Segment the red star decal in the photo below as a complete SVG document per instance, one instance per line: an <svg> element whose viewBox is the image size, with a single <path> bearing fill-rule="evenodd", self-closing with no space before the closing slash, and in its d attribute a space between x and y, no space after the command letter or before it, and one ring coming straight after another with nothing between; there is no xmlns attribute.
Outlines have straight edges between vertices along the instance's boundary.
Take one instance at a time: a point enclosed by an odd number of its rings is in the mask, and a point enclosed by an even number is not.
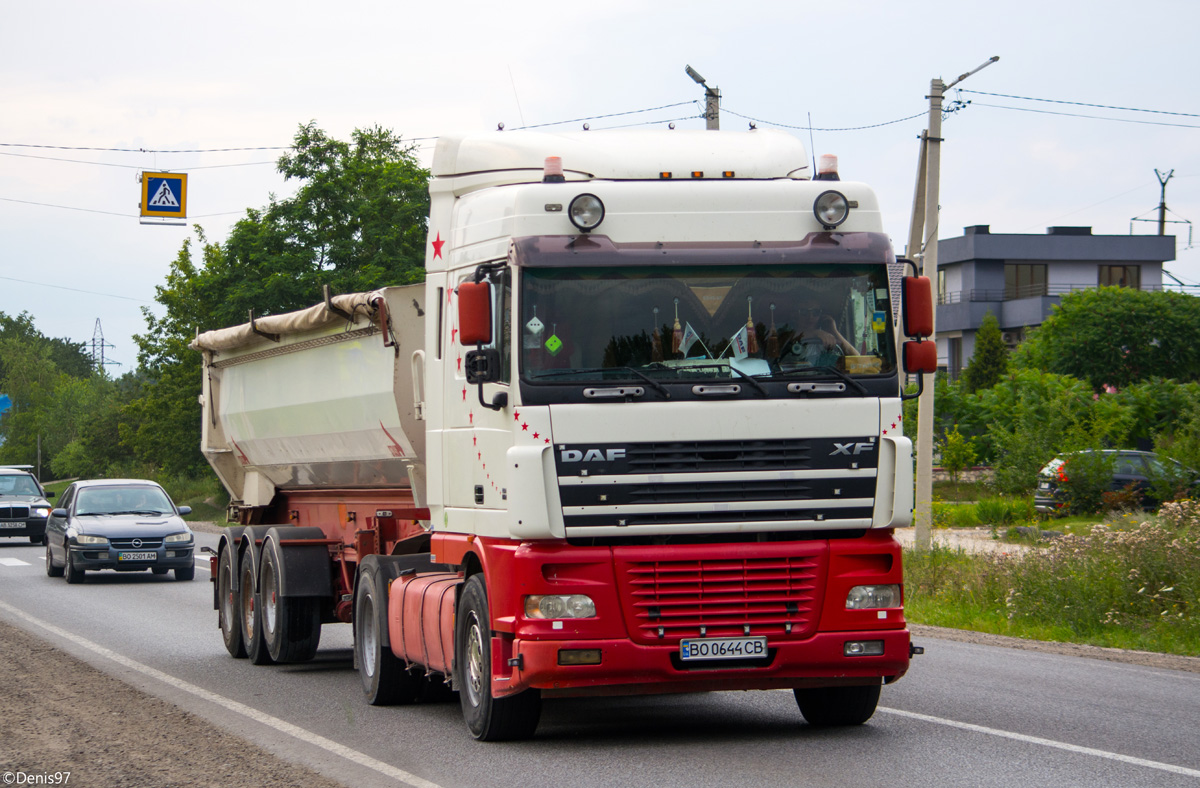
<svg viewBox="0 0 1200 788"><path fill-rule="evenodd" d="M529 425L526 423L522 423L522 430L524 431L528 431L528 429Z"/></svg>
<svg viewBox="0 0 1200 788"><path fill-rule="evenodd" d="M887 430L883 430L882 433L883 435L887 435L888 433L888 431Z"/></svg>
<svg viewBox="0 0 1200 788"><path fill-rule="evenodd" d="M466 401L467 388L464 386L462 393L463 397L463 401Z"/></svg>
<svg viewBox="0 0 1200 788"><path fill-rule="evenodd" d="M897 418L898 421L902 421L902 414L899 414Z"/></svg>
<svg viewBox="0 0 1200 788"><path fill-rule="evenodd" d="M473 434L473 445L476 446L477 446L477 436L474 436Z"/></svg>
<svg viewBox="0 0 1200 788"><path fill-rule="evenodd" d="M473 424L473 411L469 411L469 422L472 426Z"/></svg>
<svg viewBox="0 0 1200 788"><path fill-rule="evenodd" d="M451 337L451 342L453 343L456 337L457 332L458 328L452 328Z"/></svg>
<svg viewBox="0 0 1200 788"><path fill-rule="evenodd" d="M482 469L486 470L486 463L485 463L483 464L482 465ZM489 477L490 479L490 476Z"/></svg>
<svg viewBox="0 0 1200 788"><path fill-rule="evenodd" d="M891 425L891 428L894 429L898 426L897 425L894 421Z"/></svg>
<svg viewBox="0 0 1200 788"><path fill-rule="evenodd" d="M547 444L549 444L551 439L547 438L543 441Z"/></svg>
<svg viewBox="0 0 1200 788"><path fill-rule="evenodd" d="M516 421L520 421L520 413L515 411L514 412L514 420Z"/></svg>
<svg viewBox="0 0 1200 788"><path fill-rule="evenodd" d="M534 439L538 439L539 438L539 434L538 432L534 432L532 436Z"/></svg>
<svg viewBox="0 0 1200 788"><path fill-rule="evenodd" d="M462 369L462 358L460 355L457 359L457 368L460 373Z"/></svg>
<svg viewBox="0 0 1200 788"><path fill-rule="evenodd" d="M445 243L440 237L440 231L439 231L435 240L431 242L434 250L434 258L437 259L442 258L442 248Z"/></svg>
<svg viewBox="0 0 1200 788"><path fill-rule="evenodd" d="M477 459L480 460L482 456L481 453L477 453Z"/></svg>

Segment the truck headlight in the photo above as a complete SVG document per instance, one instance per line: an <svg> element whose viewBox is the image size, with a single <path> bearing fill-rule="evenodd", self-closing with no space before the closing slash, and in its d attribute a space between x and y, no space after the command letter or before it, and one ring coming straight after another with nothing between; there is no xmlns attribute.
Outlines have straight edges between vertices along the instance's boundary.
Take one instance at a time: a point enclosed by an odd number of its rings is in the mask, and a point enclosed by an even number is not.
<svg viewBox="0 0 1200 788"><path fill-rule="evenodd" d="M568 214L570 221L582 232L589 232L599 225L605 216L605 208L600 199L594 195L585 193L574 198L569 205Z"/></svg>
<svg viewBox="0 0 1200 788"><path fill-rule="evenodd" d="M47 506L36 506L38 507L33 507L32 512L35 517L42 518L47 518L51 512L51 508Z"/></svg>
<svg viewBox="0 0 1200 788"><path fill-rule="evenodd" d="M866 585L853 587L848 594L845 605L846 609L862 609L895 608L901 606L901 593L899 584L890 585Z"/></svg>
<svg viewBox="0 0 1200 788"><path fill-rule="evenodd" d="M166 536L164 542L174 544L181 543L190 543L193 538L192 534L189 531L184 533L179 533Z"/></svg>
<svg viewBox="0 0 1200 788"><path fill-rule="evenodd" d="M595 604L587 595L532 595L525 598L525 617L533 619L567 619L596 617Z"/></svg>
<svg viewBox="0 0 1200 788"><path fill-rule="evenodd" d="M821 193L814 202L813 211L818 221L828 230L838 226L847 219L850 205L847 199L842 193L832 190Z"/></svg>

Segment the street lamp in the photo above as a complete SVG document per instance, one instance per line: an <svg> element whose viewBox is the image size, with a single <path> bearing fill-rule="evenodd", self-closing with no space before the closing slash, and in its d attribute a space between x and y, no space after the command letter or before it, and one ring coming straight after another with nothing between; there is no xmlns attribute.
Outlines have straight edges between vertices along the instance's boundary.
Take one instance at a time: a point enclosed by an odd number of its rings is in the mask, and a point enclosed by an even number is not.
<svg viewBox="0 0 1200 788"><path fill-rule="evenodd" d="M688 64L684 70L693 81L705 88L706 105L705 110L706 130L719 130L719 111L720 93L719 88L708 86L705 79Z"/></svg>

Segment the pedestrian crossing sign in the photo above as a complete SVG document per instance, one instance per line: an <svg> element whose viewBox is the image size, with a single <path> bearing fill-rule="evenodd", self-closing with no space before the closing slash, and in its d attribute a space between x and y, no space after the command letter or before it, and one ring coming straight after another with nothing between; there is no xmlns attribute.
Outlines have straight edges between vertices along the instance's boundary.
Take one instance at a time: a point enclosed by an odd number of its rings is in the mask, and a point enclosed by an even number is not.
<svg viewBox="0 0 1200 788"><path fill-rule="evenodd" d="M142 172L141 216L180 219L186 219L187 191L187 173Z"/></svg>

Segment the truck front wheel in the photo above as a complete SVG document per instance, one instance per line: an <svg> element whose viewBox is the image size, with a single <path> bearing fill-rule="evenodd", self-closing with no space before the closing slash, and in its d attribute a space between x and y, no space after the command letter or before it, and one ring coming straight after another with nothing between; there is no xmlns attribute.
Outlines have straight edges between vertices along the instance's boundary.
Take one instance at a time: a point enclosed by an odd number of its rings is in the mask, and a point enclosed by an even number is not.
<svg viewBox="0 0 1200 788"><path fill-rule="evenodd" d="M388 636L386 580L375 563L365 562L360 568L356 594L354 643L363 689L369 704L377 706L414 703L422 686L422 676L411 671L392 652Z"/></svg>
<svg viewBox="0 0 1200 788"><path fill-rule="evenodd" d="M491 623L486 588L481 574L476 574L467 580L458 604L455 640L457 681L464 718L472 735L479 741L525 740L534 734L540 717L541 705L540 691L532 689L504 698L493 698L491 690Z"/></svg>
<svg viewBox="0 0 1200 788"><path fill-rule="evenodd" d="M833 687L793 690L799 708L806 721L815 726L847 726L863 724L873 716L879 699L881 686L876 684L869 686Z"/></svg>
<svg viewBox="0 0 1200 788"><path fill-rule="evenodd" d="M242 636L242 624L240 616L241 606L241 595L233 589L234 574L237 570L235 563L236 548L231 544L221 552L218 564L218 594L219 600L218 613L219 623L225 647L231 656L238 659L245 658L247 654Z"/></svg>

